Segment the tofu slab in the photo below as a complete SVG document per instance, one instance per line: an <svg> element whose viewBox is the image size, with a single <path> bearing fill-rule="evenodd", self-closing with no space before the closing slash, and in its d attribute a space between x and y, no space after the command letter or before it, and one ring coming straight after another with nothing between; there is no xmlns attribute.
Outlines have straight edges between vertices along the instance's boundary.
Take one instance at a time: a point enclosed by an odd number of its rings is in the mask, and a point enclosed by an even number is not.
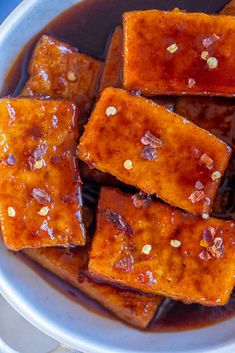
<svg viewBox="0 0 235 353"><path fill-rule="evenodd" d="M116 27L112 36L107 53L104 69L101 79L99 91L101 92L104 89L108 87L114 87L118 88L122 87L121 78L122 59L123 37L122 28L120 27Z"/></svg>
<svg viewBox="0 0 235 353"><path fill-rule="evenodd" d="M233 16L235 15L235 0L232 0L228 2L225 6L220 12L221 14Z"/></svg>
<svg viewBox="0 0 235 353"><path fill-rule="evenodd" d="M103 188L101 192L98 209L97 228L93 241L90 254L89 269L91 275L97 278L150 293L159 294L188 303L190 302L213 306L226 304L235 284L235 223L231 221L225 221L212 218L204 220L171 207L158 201L152 202L142 194L133 196L121 193L118 189Z"/></svg>
<svg viewBox="0 0 235 353"><path fill-rule="evenodd" d="M59 248L41 249L29 249L25 253L38 263L47 269L68 282L92 298L98 301L105 307L114 313L119 318L137 327L144 328L149 324L161 302L161 298L158 296L150 296L132 291L130 290L120 289L107 284L97 283L91 279L87 274L88 251L86 247L67 251Z"/></svg>
<svg viewBox="0 0 235 353"><path fill-rule="evenodd" d="M81 183L78 171L75 151L78 137L77 120L78 111L76 105L63 100L54 100L18 98L0 100L1 117L0 122L0 175L0 220L3 240L8 248L12 250L19 250L23 248L32 248L54 246L85 245L85 233L82 218Z"/></svg>
<svg viewBox="0 0 235 353"><path fill-rule="evenodd" d="M169 94L180 95L184 94L234 96L235 90L235 18L231 16L213 15L208 15L200 13L187 13L177 10L169 12L154 10L138 11L125 13L123 17L124 37L124 67L123 71L124 87L130 90L140 89L143 94L149 96L159 94Z"/></svg>
<svg viewBox="0 0 235 353"><path fill-rule="evenodd" d="M77 103L81 114L89 110L95 98L98 81L102 67L102 63L86 55L79 53L77 49L69 45L59 41L47 35L43 35L38 42L35 49L28 68L29 78L22 92L22 95L29 96L37 94L44 94L53 97L60 97L71 100Z"/></svg>
<svg viewBox="0 0 235 353"><path fill-rule="evenodd" d="M107 88L102 94L92 114L81 138L78 150L78 157L92 167L111 174L127 184L133 185L148 194L154 194L170 204L196 214L201 214L210 212L215 194L223 174L227 166L231 152L231 148L211 134L190 122L186 119L168 111L163 107L141 97L134 96L120 89Z"/></svg>

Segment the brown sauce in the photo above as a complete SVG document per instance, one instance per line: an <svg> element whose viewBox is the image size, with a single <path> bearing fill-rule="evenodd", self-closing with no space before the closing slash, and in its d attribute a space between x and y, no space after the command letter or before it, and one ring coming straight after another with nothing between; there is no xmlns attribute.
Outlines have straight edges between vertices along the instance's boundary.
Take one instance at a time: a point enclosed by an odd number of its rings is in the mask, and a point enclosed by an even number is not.
<svg viewBox="0 0 235 353"><path fill-rule="evenodd" d="M78 47L81 52L95 57L104 61L108 39L115 27L121 23L121 17L123 12L131 10L154 8L168 10L177 7L191 11L196 11L212 13L218 12L228 1L222 0L199 0L195 1L183 0L170 0L166 1L158 0L84 0L84 1L65 12L50 23L36 36L31 41L24 49L18 57L6 77L4 88L0 95L2 96L11 94L16 95L20 92L27 78L27 66L35 43L42 33L46 33L66 42ZM155 318L147 330L151 332L160 332L186 330L210 325L230 318L235 315L235 294L233 294L230 301L226 306L220 307L205 307L197 304L189 305L167 299L158 312ZM113 318L113 315L71 286L38 266L33 264L32 261L25 259L34 270L45 280L71 300L102 316ZM215 212L221 217L234 217L234 190L235 186L234 175L234 162L232 168L232 178L230 178L231 174L231 166L228 174L230 179L225 179L225 188L230 190L229 199L233 196L229 210L226 209L227 213L223 212ZM226 129L226 134L232 134L232 143L234 146L234 122L233 129L229 133ZM214 129L218 129L216 121ZM221 133L221 138L223 138L224 133ZM235 117L234 113L233 122Z"/></svg>

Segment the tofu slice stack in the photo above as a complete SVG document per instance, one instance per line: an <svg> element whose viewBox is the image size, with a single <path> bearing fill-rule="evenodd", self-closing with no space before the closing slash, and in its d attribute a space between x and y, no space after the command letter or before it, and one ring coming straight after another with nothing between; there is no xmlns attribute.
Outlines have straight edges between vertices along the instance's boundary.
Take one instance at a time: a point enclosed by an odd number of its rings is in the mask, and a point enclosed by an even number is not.
<svg viewBox="0 0 235 353"><path fill-rule="evenodd" d="M87 273L88 251L86 247L72 250L65 250L57 248L37 249L27 249L26 254L38 263L47 269L68 282L111 311L119 318L137 327L144 328L149 324L156 312L162 300L161 296L150 296L132 291L118 288L108 284L97 283L90 278Z"/></svg>
<svg viewBox="0 0 235 353"><path fill-rule="evenodd" d="M204 220L157 201L151 201L147 195L139 194L134 195L124 194L113 188L102 188L99 201L96 233L93 240L89 264L89 272L96 278L139 290L148 293L159 294L188 303L197 303L214 306L226 304L235 284L235 223L212 218Z"/></svg>
<svg viewBox="0 0 235 353"><path fill-rule="evenodd" d="M233 16L211 15L200 13L187 13L176 10L169 12L155 10L126 12L123 17L124 37L124 56L123 81L125 89L134 90L140 90L145 95L150 96L160 94L169 94L180 95L189 94L222 96L233 97L235 92L235 60L235 20Z"/></svg>
<svg viewBox="0 0 235 353"><path fill-rule="evenodd" d="M163 107L141 97L135 96L121 89L108 88L101 93L101 97L93 111L80 142L77 156L91 167L112 174L123 182L132 185L149 194L155 194L163 200L172 205L193 213L207 217L211 209L215 194L228 163L231 152L231 148L214 136L190 122L185 118L168 111Z"/></svg>
<svg viewBox="0 0 235 353"><path fill-rule="evenodd" d="M0 184L0 221L3 239L7 247L12 250L53 246L85 245L85 230L82 221L81 182L79 175L75 153L78 138L77 119L78 110L75 104L62 100L50 100L30 98L2 98L0 102L1 117L0 122L0 171L1 175Z"/></svg>

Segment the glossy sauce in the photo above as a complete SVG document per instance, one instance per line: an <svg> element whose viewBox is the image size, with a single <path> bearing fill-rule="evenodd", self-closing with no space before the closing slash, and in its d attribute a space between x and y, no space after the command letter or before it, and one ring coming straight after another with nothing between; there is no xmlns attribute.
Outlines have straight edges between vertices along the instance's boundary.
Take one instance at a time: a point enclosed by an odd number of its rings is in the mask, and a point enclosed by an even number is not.
<svg viewBox="0 0 235 353"><path fill-rule="evenodd" d="M19 56L6 77L5 86L1 95L5 95L12 94L17 95L21 90L27 78L27 66L32 53L33 48L37 39L44 33L54 36L60 40L67 42L78 47L81 52L95 57L104 60L107 45L107 41L115 27L121 23L121 17L122 13L129 10L144 9L163 9L168 10L178 6L180 8L192 11L213 12L217 12L228 2L224 0L200 0L194 1L182 0L170 1L153 0L85 0L54 20L35 37L25 48ZM174 331L190 329L208 325L227 319L235 315L235 297L233 294L229 304L223 307L214 308L204 307L200 305L185 305L179 302L167 300L161 308L149 328L150 331ZM52 285L61 290L65 295L91 310L102 315L112 315L89 299L82 295L75 289L51 275L46 271L38 268L38 273ZM234 191L234 178L228 187ZM235 131L231 129L227 133L231 135ZM226 214L220 212L220 217L226 217ZM234 142L234 134L232 138ZM235 116L233 116L233 123ZM91 194L91 201L93 197Z"/></svg>

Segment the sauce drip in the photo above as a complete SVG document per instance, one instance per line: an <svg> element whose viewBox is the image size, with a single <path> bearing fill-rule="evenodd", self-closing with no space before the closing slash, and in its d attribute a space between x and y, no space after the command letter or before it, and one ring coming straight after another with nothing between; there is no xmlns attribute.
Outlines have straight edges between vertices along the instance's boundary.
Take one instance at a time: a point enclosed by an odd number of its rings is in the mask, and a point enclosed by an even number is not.
<svg viewBox="0 0 235 353"><path fill-rule="evenodd" d="M166 1L158 0L84 0L59 16L50 23L39 33L32 39L19 55L6 77L5 84L1 96L9 95L10 94L16 96L21 90L27 78L27 68L35 43L42 34L48 34L58 39L78 47L81 52L90 55L99 59L104 60L108 41L112 32L116 26L121 24L122 13L126 11L142 9L154 9L169 10L177 7L194 12L216 13L228 2L224 0L199 0L195 1L181 0L170 0ZM188 305L167 299L159 311L148 329L151 332L158 331L156 332L187 330L213 324L230 318L235 315L235 294L233 294L229 303L225 306L212 308L194 304ZM69 285L35 265L29 260L25 259L37 272L41 276L53 286L59 290L70 299L96 313L114 318L113 315ZM228 172L229 177L233 173L231 178L225 178L221 191L225 190L230 203L225 209L230 211L226 214L220 211L224 209L225 195L222 199L222 206L214 212L223 218L234 217L234 163L232 163ZM213 125L213 132L225 139L225 141L233 145L235 140L234 124L235 118L234 110L230 116L233 122L230 126L229 130L224 131L224 124L214 118ZM93 200L93 196L91 193L90 197L86 196L85 200L89 200ZM99 187L98 185L94 185L96 191ZM85 184L83 189L89 189ZM233 101L229 100L231 106ZM229 141L225 138L230 137ZM213 102L210 103L213 108Z"/></svg>

